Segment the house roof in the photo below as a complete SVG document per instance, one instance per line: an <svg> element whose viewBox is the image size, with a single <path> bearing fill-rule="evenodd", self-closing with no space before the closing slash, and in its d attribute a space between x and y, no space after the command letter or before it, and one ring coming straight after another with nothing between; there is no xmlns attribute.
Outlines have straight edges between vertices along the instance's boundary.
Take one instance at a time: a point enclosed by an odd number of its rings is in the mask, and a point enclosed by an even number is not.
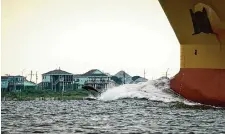
<svg viewBox="0 0 225 134"><path fill-rule="evenodd" d="M1 76L1 79L8 79L8 76Z"/></svg>
<svg viewBox="0 0 225 134"><path fill-rule="evenodd" d="M26 80L25 82L24 80L24 86L36 86L36 83L35 83L31 81Z"/></svg>
<svg viewBox="0 0 225 134"><path fill-rule="evenodd" d="M82 74L75 74L73 75L75 79L76 78L82 76Z"/></svg>
<svg viewBox="0 0 225 134"><path fill-rule="evenodd" d="M20 75L13 76L9 75L11 76L1 76L1 79L6 79L14 77L25 77Z"/></svg>
<svg viewBox="0 0 225 134"><path fill-rule="evenodd" d="M41 75L74 75L71 73L67 72L60 69L57 69L53 70L43 74Z"/></svg>
<svg viewBox="0 0 225 134"><path fill-rule="evenodd" d="M100 71L101 70L95 69L93 69L79 76L107 76L107 75ZM101 72L99 73L95 73L96 71Z"/></svg>

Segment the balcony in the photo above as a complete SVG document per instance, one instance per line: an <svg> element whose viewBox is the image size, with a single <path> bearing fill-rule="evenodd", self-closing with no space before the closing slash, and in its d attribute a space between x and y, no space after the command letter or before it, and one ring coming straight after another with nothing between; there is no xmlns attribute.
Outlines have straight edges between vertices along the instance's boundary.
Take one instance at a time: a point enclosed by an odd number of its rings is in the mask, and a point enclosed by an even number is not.
<svg viewBox="0 0 225 134"><path fill-rule="evenodd" d="M8 85L10 86L19 85L23 85L25 83L21 82L9 82Z"/></svg>
<svg viewBox="0 0 225 134"><path fill-rule="evenodd" d="M87 84L95 84L93 83L98 84L108 84L109 82L109 80L88 80L84 83Z"/></svg>

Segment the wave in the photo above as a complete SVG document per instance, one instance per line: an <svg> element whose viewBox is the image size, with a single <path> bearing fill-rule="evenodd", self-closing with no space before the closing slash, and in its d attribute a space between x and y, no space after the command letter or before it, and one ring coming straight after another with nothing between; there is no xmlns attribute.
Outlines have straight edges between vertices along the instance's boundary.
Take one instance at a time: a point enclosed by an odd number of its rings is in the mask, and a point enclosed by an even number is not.
<svg viewBox="0 0 225 134"><path fill-rule="evenodd" d="M199 105L196 103L194 103L187 100L178 95L175 94L170 88L170 79L166 77L161 77L161 78L154 80L149 80L149 81L136 84L125 84L117 87L111 88L107 90L102 93L97 97L96 98L97 100L108 101L120 99L126 99L130 98L137 99L145 99L154 101L171 102L181 102L187 105ZM89 97L94 99L96 97L91 96Z"/></svg>

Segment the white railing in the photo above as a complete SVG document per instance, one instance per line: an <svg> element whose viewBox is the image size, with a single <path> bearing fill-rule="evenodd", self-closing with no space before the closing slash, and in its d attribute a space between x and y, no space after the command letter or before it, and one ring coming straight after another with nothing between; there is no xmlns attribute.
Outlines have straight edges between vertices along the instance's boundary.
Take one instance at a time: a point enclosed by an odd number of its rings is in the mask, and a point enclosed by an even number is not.
<svg viewBox="0 0 225 134"><path fill-rule="evenodd" d="M87 80L86 83L109 83L109 80Z"/></svg>
<svg viewBox="0 0 225 134"><path fill-rule="evenodd" d="M60 81L58 78L54 83L54 85L58 84Z"/></svg>

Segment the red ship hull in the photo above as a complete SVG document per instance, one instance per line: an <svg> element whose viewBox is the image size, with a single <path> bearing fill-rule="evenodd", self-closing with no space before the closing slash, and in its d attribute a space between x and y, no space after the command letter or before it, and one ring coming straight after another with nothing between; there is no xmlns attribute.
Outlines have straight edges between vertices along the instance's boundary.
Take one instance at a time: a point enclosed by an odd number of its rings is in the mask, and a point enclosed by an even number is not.
<svg viewBox="0 0 225 134"><path fill-rule="evenodd" d="M225 81L224 83L225 77L225 69L201 69L185 68L181 68L180 72L170 81L170 85L173 90L185 98L192 101L197 102L204 104L217 106L221 107L225 107Z"/></svg>
<svg viewBox="0 0 225 134"><path fill-rule="evenodd" d="M225 107L225 6L225 0L159 0L160 3L170 23L172 29L173 29L180 44L180 71L171 81L171 89L175 91L178 94L191 101L214 106Z"/></svg>

